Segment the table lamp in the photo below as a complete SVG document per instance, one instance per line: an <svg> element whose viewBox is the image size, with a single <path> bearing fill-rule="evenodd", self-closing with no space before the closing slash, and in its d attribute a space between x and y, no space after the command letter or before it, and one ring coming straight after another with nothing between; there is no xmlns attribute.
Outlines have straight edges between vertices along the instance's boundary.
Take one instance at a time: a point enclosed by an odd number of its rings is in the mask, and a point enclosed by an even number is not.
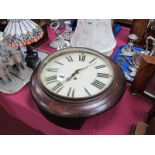
<svg viewBox="0 0 155 155"><path fill-rule="evenodd" d="M25 62L26 60L28 66L32 68L35 68L39 61L38 54L31 49L29 45L30 45L33 43L37 42L41 39L43 35L43 31L41 27L31 20L27 19L10 19L4 31L4 43L6 46L19 47L23 47L23 46L27 47L27 55L25 59Z"/></svg>
<svg viewBox="0 0 155 155"><path fill-rule="evenodd" d="M90 48L94 50L98 51L108 56L110 56L111 55L116 44L116 40L115 39L112 31L112 27L111 20L109 19L80 19L77 21L77 25L74 33L71 38L71 46L74 47L83 47Z"/></svg>

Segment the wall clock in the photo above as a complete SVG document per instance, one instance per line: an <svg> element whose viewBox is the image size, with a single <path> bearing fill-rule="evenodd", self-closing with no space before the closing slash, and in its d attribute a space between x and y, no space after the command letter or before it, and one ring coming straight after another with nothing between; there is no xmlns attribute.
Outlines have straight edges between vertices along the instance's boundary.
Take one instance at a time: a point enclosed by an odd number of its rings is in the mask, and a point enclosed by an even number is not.
<svg viewBox="0 0 155 155"><path fill-rule="evenodd" d="M38 106L45 111L53 115L65 118L76 118L92 116L102 112L110 108L117 103L117 102L122 96L124 92L126 83L125 80L124 75L119 66L110 59L102 54L96 51L90 49L84 48L67 48L56 52L52 54L45 58L33 74L31 81L31 91L33 96L36 101Z"/></svg>

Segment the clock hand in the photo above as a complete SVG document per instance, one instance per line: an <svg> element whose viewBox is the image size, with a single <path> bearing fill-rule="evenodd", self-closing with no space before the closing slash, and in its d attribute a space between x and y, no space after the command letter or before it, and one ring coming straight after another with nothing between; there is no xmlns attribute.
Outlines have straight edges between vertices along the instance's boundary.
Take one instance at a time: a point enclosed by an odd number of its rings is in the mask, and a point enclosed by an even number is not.
<svg viewBox="0 0 155 155"><path fill-rule="evenodd" d="M78 69L72 74L71 75L71 76L66 79L66 81L70 81L72 77L73 77L81 71L86 69L91 66L93 66L96 62L95 63L88 65L85 67Z"/></svg>
<svg viewBox="0 0 155 155"><path fill-rule="evenodd" d="M71 76L66 79L66 81L70 81L72 77L74 77L77 73L78 75L79 71L83 70L88 67L84 67L84 68L77 69L72 75L71 73Z"/></svg>
<svg viewBox="0 0 155 155"><path fill-rule="evenodd" d="M86 69L91 66L95 65L97 63L95 62L92 64L88 65L85 67L81 68L77 70L78 72Z"/></svg>
<svg viewBox="0 0 155 155"><path fill-rule="evenodd" d="M95 62L92 64L88 65L85 67L81 68L77 70L78 72L86 69L89 67L94 65L95 64L97 63Z"/></svg>
<svg viewBox="0 0 155 155"><path fill-rule="evenodd" d="M85 69L91 66L93 66L97 63L95 62L92 64L87 65L85 68L82 69Z"/></svg>
<svg viewBox="0 0 155 155"><path fill-rule="evenodd" d="M78 75L79 70L80 69L76 70L73 74L72 72L71 76L66 79L66 81L70 81L72 77L74 77L77 73Z"/></svg>

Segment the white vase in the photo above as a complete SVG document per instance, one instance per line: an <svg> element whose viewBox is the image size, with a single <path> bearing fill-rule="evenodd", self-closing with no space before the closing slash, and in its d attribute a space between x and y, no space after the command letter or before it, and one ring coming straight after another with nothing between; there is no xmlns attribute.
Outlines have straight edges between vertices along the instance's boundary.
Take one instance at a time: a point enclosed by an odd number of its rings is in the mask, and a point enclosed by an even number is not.
<svg viewBox="0 0 155 155"><path fill-rule="evenodd" d="M116 41L113 34L112 29L111 20L109 19L79 19L77 23L77 25L76 29L71 38L71 46L74 47L84 47L93 49L108 56L109 56L112 54L113 50L116 45Z"/></svg>

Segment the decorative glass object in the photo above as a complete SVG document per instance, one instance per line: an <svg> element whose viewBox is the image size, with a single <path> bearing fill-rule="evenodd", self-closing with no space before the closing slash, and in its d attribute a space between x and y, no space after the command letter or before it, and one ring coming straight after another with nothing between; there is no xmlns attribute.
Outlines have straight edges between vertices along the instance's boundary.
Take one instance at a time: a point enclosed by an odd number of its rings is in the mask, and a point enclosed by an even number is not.
<svg viewBox="0 0 155 155"><path fill-rule="evenodd" d="M135 53L133 48L134 44L134 40L135 42L138 38L135 34L131 34L127 37L129 38L128 46L124 48L122 48L121 53L122 51L122 55L129 56L133 56Z"/></svg>
<svg viewBox="0 0 155 155"><path fill-rule="evenodd" d="M52 21L51 22L50 27L54 32L56 37L55 38L55 39L50 41L49 46L53 48L56 48L57 50L62 49L68 47L70 47L70 43L69 42L71 34L72 29L69 26L70 22L69 21L59 20L54 20ZM63 25L62 22L64 23L65 26L66 24L64 32L60 32L59 28L60 29L64 27L61 26Z"/></svg>
<svg viewBox="0 0 155 155"><path fill-rule="evenodd" d="M98 51L104 54L109 56L111 55L116 44L116 40L115 39L112 31L112 27L111 20L109 19L79 19L77 23L77 26L74 33L71 38L71 46L74 47L84 47L93 49Z"/></svg>
<svg viewBox="0 0 155 155"><path fill-rule="evenodd" d="M35 23L32 21L28 19L10 19L9 22L4 31L4 43L5 45L14 47L19 46L24 46L29 45L33 43L38 41L43 35L43 31L40 26L39 26Z"/></svg>
<svg viewBox="0 0 155 155"><path fill-rule="evenodd" d="M62 37L65 39L63 40L70 41L72 33L71 20L68 20L64 21L65 27L65 31L62 33Z"/></svg>

